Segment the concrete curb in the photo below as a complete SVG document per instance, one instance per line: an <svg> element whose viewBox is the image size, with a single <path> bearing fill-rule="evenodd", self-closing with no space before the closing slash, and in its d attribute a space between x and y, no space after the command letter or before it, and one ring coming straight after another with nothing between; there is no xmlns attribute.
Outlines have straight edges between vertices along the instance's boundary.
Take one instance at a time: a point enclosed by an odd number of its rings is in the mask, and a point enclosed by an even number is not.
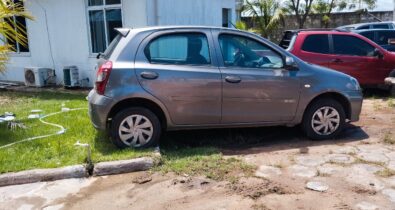
<svg viewBox="0 0 395 210"><path fill-rule="evenodd" d="M140 171L144 171L149 169L158 164L160 160L160 154L155 154L155 157L147 157L139 158L128 160L112 161L108 162L102 162L94 164L93 171L89 171L86 166L82 165L67 166L67 167L51 169L40 169L30 170L12 173L0 174L0 187L12 185L26 184L30 183L39 182L52 181L64 179L75 178L83 178L91 176L99 176L110 175L133 172Z"/></svg>
<svg viewBox="0 0 395 210"><path fill-rule="evenodd" d="M153 158L142 157L144 158L140 158L129 160L124 160L107 162L103 162L95 164L94 166L92 175L95 176L100 176L117 174L148 170L148 169L152 168L155 164L155 162Z"/></svg>
<svg viewBox="0 0 395 210"><path fill-rule="evenodd" d="M0 175L0 187L2 186L15 185L31 183L36 182L51 181L63 179L74 178L79 178L88 177L89 175L84 165L75 165L61 168L51 169L40 169L30 170L12 173L8 173Z"/></svg>

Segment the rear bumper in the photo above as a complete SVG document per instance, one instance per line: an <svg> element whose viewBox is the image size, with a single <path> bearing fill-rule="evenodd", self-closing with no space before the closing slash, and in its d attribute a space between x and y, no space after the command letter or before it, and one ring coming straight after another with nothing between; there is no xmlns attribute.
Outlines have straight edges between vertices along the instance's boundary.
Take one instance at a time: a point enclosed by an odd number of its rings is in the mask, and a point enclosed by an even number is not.
<svg viewBox="0 0 395 210"><path fill-rule="evenodd" d="M112 99L106 96L100 95L97 94L95 90L93 90L89 93L88 97L89 105L89 115L92 123L95 128L99 130L106 130L107 126L107 117L111 109L113 101Z"/></svg>
<svg viewBox="0 0 395 210"><path fill-rule="evenodd" d="M350 104L350 113L349 120L352 122L358 121L361 113L363 100L363 96L361 92L359 91L353 91L347 93Z"/></svg>

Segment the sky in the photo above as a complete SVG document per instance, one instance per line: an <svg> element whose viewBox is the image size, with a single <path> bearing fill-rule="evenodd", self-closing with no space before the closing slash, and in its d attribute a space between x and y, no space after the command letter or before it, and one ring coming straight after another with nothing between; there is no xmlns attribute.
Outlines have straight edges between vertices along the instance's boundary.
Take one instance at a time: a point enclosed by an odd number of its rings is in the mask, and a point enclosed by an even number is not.
<svg viewBox="0 0 395 210"><path fill-rule="evenodd" d="M394 0L377 0L377 7L373 10L378 11L384 11L393 10L394 8Z"/></svg>

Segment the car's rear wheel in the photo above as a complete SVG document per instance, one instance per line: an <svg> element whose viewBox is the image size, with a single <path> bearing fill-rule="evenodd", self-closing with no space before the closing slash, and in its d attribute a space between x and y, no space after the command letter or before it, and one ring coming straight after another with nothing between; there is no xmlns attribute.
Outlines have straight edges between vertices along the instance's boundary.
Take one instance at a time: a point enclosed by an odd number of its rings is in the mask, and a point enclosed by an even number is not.
<svg viewBox="0 0 395 210"><path fill-rule="evenodd" d="M345 125L345 113L344 109L340 103L335 100L328 98L322 98L312 103L308 108L305 113L302 125L304 131L309 138L316 140L330 139L336 137L343 129Z"/></svg>
<svg viewBox="0 0 395 210"><path fill-rule="evenodd" d="M130 108L123 110L117 114L115 116L112 121L111 130L111 137L115 145L120 148L125 148L129 147L136 148L145 148L155 146L158 144L161 133L161 126L160 122L158 118L154 113L147 109L139 107Z"/></svg>

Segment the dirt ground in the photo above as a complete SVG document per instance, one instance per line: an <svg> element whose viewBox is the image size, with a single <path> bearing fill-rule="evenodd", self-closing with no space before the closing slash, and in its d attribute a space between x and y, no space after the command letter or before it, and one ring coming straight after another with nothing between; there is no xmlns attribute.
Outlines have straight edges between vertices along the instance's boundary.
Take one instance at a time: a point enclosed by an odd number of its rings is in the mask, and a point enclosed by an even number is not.
<svg viewBox="0 0 395 210"><path fill-rule="evenodd" d="M242 147L230 147L221 149L225 157L236 157L256 166L257 170L253 177L245 177L235 181L215 181L202 177L179 176L172 174L165 174L143 172L87 179L74 179L45 183L38 183L0 188L0 209L191 209L290 209L395 209L395 108L392 102L386 99L365 99L360 121L349 125L339 139L315 142L306 139L294 128L281 128L265 129L271 132L261 144Z"/></svg>

